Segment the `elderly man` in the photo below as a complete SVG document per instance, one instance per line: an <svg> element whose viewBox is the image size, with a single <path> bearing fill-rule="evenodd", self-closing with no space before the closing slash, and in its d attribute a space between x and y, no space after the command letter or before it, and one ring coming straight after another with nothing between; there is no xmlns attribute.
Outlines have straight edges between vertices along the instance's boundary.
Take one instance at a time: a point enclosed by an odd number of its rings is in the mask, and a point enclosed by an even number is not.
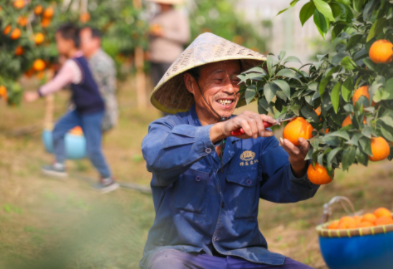
<svg viewBox="0 0 393 269"><path fill-rule="evenodd" d="M84 55L89 60L89 65L100 92L105 102L106 112L102 121L101 128L103 132L109 131L111 129L117 124L118 118L118 106L115 93L116 93L116 69L115 64L111 57L101 49L101 33L98 29L89 27L83 27L80 33L81 45L81 49Z"/></svg>
<svg viewBox="0 0 393 269"><path fill-rule="evenodd" d="M243 71L265 60L264 56L209 33L199 36L173 64L155 89L151 98L153 105L165 112L171 113L180 112L157 120L150 125L148 135L143 139L142 149L148 170L153 173L151 184L156 215L155 221L149 233L143 257L140 264L141 268L163 269L198 268L270 268L303 269L310 267L282 255L268 251L266 241L258 228L258 208L259 198L278 203L296 202L310 198L316 193L318 186L312 184L307 178L305 157L310 147L306 140L300 139L300 147L295 146L287 140L281 140L281 147L270 130L264 128L263 122L276 123L272 117L247 111L237 116L232 115L237 105L243 104L243 96L239 96L239 80L236 76ZM231 132L241 127L246 133L237 137L231 136Z"/></svg>

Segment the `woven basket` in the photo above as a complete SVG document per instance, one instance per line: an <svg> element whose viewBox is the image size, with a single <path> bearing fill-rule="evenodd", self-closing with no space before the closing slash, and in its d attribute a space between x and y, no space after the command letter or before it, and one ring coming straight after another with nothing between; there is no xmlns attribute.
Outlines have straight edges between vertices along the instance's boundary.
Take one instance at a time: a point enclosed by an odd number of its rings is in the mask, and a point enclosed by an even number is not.
<svg viewBox="0 0 393 269"><path fill-rule="evenodd" d="M391 232L393 231L393 224L386 225L373 227L368 227L352 229L330 229L326 228L334 221L330 221L332 222L325 223L317 226L316 229L319 236L324 237L331 237L329 238L336 237L348 237L359 236L372 235ZM393 269L393 264L392 267Z"/></svg>

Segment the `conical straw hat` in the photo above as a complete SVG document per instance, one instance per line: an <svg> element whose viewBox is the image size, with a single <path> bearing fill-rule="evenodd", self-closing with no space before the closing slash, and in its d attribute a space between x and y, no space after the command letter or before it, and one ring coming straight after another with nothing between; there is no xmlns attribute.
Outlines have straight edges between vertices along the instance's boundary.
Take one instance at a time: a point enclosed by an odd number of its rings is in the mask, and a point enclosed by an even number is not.
<svg viewBox="0 0 393 269"><path fill-rule="evenodd" d="M241 60L243 70L259 65L266 60L266 56L217 36L211 33L205 33L198 36L180 56L176 60L170 67L161 79L153 91L151 98L151 103L158 109L164 112L175 114L175 113L188 111L194 103L194 97L186 88L184 83L183 74L190 69L210 63L231 60ZM240 96L238 107L245 104Z"/></svg>

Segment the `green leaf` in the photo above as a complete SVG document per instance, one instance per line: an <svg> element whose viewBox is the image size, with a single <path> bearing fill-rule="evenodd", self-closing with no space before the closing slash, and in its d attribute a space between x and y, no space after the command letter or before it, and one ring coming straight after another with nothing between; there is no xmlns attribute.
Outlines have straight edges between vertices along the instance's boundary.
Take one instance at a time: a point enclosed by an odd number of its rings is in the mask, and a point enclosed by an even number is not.
<svg viewBox="0 0 393 269"><path fill-rule="evenodd" d="M354 163L356 155L356 151L355 147L349 147L343 151L342 160L342 164L343 170L347 170L351 164L352 165Z"/></svg>
<svg viewBox="0 0 393 269"><path fill-rule="evenodd" d="M357 146L356 153L356 158L358 162L365 166L367 166L368 162L368 155L362 152L360 148L358 147Z"/></svg>
<svg viewBox="0 0 393 269"><path fill-rule="evenodd" d="M249 85L246 90L245 93L245 99L247 104L249 104L254 98L256 94L256 85Z"/></svg>
<svg viewBox="0 0 393 269"><path fill-rule="evenodd" d="M273 67L273 62L274 60L272 56L270 55L268 55L267 58L266 65L267 63L268 73L270 77L274 74Z"/></svg>
<svg viewBox="0 0 393 269"><path fill-rule="evenodd" d="M332 21L336 21L335 20L333 16L332 10L328 3L322 0L313 0L314 3L316 7L316 9L328 19Z"/></svg>
<svg viewBox="0 0 393 269"><path fill-rule="evenodd" d="M356 63L348 56L347 56L342 59L341 64L342 65L348 70L352 70L356 68Z"/></svg>
<svg viewBox="0 0 393 269"><path fill-rule="evenodd" d="M332 38L333 40L337 38L340 34L348 25L347 23L342 22L338 22L334 27L332 31Z"/></svg>
<svg viewBox="0 0 393 269"><path fill-rule="evenodd" d="M334 111L337 113L339 105L340 95L341 82L338 82L333 88L331 94L331 99Z"/></svg>
<svg viewBox="0 0 393 269"><path fill-rule="evenodd" d="M367 59L363 59L363 61L368 68L372 71L376 71L377 67L377 66L378 65L373 62L372 61L370 58L365 58Z"/></svg>
<svg viewBox="0 0 393 269"><path fill-rule="evenodd" d="M264 87L264 94L267 101L269 104L272 101L276 94L276 92L274 88L275 87L272 87L271 83L266 83Z"/></svg>
<svg viewBox="0 0 393 269"><path fill-rule="evenodd" d="M363 21L365 22L371 19L371 16L374 10L374 8L381 2L378 0L369 0L363 10Z"/></svg>
<svg viewBox="0 0 393 269"><path fill-rule="evenodd" d="M312 1L311 1L307 3L302 7L302 8L299 15L300 19L301 22L304 27L305 22L313 15L316 7Z"/></svg>
<svg viewBox="0 0 393 269"><path fill-rule="evenodd" d="M360 12L364 9L362 8L366 1L367 0L354 0L352 1L353 3L353 7L355 11Z"/></svg>
<svg viewBox="0 0 393 269"><path fill-rule="evenodd" d="M254 72L264 74L266 75L267 74L265 70L261 67L257 66L258 67L254 67L248 70L243 72L244 73L250 73Z"/></svg>
<svg viewBox="0 0 393 269"><path fill-rule="evenodd" d="M294 56L290 56L286 58L284 62L284 64L288 63L289 62L297 62L301 64L301 61L299 60L300 59Z"/></svg>
<svg viewBox="0 0 393 269"><path fill-rule="evenodd" d="M276 76L280 76L289 78L293 78L297 80L299 80L295 73L292 70L288 69L283 69L279 71L276 75Z"/></svg>
<svg viewBox="0 0 393 269"><path fill-rule="evenodd" d="M329 137L332 136L344 138L344 139L349 141L350 139L348 132L347 132L343 130L339 130L334 132L329 132L329 133L325 135L325 137Z"/></svg>
<svg viewBox="0 0 393 269"><path fill-rule="evenodd" d="M286 54L286 51L282 50L281 49L279 56L278 55L279 60L283 60Z"/></svg>
<svg viewBox="0 0 393 269"><path fill-rule="evenodd" d="M351 0L337 0L337 2L339 2L349 7L351 4Z"/></svg>
<svg viewBox="0 0 393 269"><path fill-rule="evenodd" d="M388 21L384 18L383 18L376 20L372 26L367 37L367 38L366 42L370 41L373 38L379 33L380 33L385 26L386 26Z"/></svg>
<svg viewBox="0 0 393 269"><path fill-rule="evenodd" d="M325 16L320 12L316 9L315 8L314 15L314 22L318 30L323 38L325 39L327 33L329 28L329 23ZM322 0L318 0L320 1Z"/></svg>
<svg viewBox="0 0 393 269"><path fill-rule="evenodd" d="M363 151L364 152L369 155L372 155L371 148L371 143L370 139L366 137L363 137L359 139L359 143Z"/></svg>
<svg viewBox="0 0 393 269"><path fill-rule="evenodd" d="M328 156L327 157L327 165L328 167L332 167L332 165L331 164L334 158L342 149L343 148L339 147L337 148L336 148L329 152Z"/></svg>
<svg viewBox="0 0 393 269"><path fill-rule="evenodd" d="M278 12L276 16L277 16L283 13L289 9L290 8L286 8Z"/></svg>
<svg viewBox="0 0 393 269"><path fill-rule="evenodd" d="M352 36L351 37L348 41L346 48L346 50L350 50L352 48L356 45L360 43L358 42L362 39L363 35L361 34L356 34Z"/></svg>
<svg viewBox="0 0 393 269"><path fill-rule="evenodd" d="M325 77L324 80L323 78L319 85L319 92L321 96L322 96L325 91L325 89L327 85L330 81L332 78L331 76L327 76L329 77Z"/></svg>
<svg viewBox="0 0 393 269"><path fill-rule="evenodd" d="M344 82L342 86L341 91L343 99L347 102L349 102L350 98L353 88L353 81L352 77L348 77Z"/></svg>
<svg viewBox="0 0 393 269"><path fill-rule="evenodd" d="M334 18L338 19L338 21L345 21L349 23L350 23L353 18L353 14L350 8L346 5L339 2L333 2L329 4L332 10Z"/></svg>
<svg viewBox="0 0 393 269"><path fill-rule="evenodd" d="M285 95L286 97L290 98L290 88L287 82L282 80L274 80L273 83L277 85L277 86L281 88L281 89Z"/></svg>

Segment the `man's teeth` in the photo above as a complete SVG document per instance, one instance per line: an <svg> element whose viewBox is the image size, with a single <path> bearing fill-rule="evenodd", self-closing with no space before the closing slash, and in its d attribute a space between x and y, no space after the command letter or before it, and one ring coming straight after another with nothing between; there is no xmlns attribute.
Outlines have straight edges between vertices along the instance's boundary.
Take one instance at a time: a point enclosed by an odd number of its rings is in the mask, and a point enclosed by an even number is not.
<svg viewBox="0 0 393 269"><path fill-rule="evenodd" d="M232 103L234 101L232 100L218 100L219 103L223 105L227 105Z"/></svg>

